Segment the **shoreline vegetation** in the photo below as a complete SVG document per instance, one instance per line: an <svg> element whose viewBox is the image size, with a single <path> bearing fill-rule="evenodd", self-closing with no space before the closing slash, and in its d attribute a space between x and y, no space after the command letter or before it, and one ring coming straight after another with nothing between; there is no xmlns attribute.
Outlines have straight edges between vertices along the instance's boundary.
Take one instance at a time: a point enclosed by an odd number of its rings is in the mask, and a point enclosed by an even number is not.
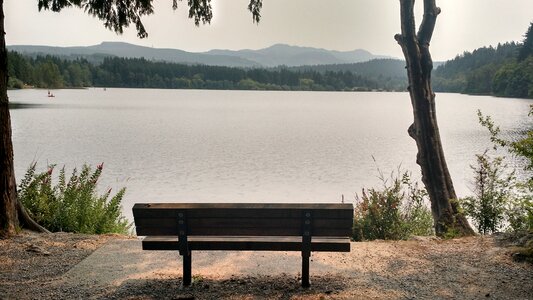
<svg viewBox="0 0 533 300"><path fill-rule="evenodd" d="M320 72L312 69L300 70L285 67L266 69L245 69L233 67L210 66L204 65L188 65L172 63L151 61L141 58L126 58L106 57L101 64L93 64L82 58L71 60L53 56L38 56L34 58L9 51L10 71L9 88L16 88L32 87L49 89L95 87L185 89L249 90L348 91L394 91L404 89L403 81L390 77L385 80L363 76L356 73L344 70Z"/></svg>

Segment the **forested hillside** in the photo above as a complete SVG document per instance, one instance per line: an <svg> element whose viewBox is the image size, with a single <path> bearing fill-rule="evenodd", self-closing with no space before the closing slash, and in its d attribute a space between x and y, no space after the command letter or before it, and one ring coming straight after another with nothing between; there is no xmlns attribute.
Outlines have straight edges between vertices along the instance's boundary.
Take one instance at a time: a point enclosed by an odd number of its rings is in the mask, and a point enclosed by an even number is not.
<svg viewBox="0 0 533 300"><path fill-rule="evenodd" d="M457 92L471 94L493 95L507 97L533 98L533 23L531 23L522 44L512 43L500 44L496 47L483 47L456 57L437 68L434 73L433 82L434 90L438 92Z"/></svg>
<svg viewBox="0 0 533 300"><path fill-rule="evenodd" d="M380 88L386 90L390 90L405 91L407 84L407 74L405 68L405 62L398 59L375 59L370 61L358 63L308 66L292 67L288 70L299 71L317 71L323 73L330 71L339 72L350 72L368 78L375 80L379 83Z"/></svg>
<svg viewBox="0 0 533 300"><path fill-rule="evenodd" d="M285 68L263 69L254 68L248 69L230 67L199 65L190 65L151 61L140 58L121 58L111 57L105 58L101 64L92 64L84 59L63 59L51 56L28 57L14 52L9 52L9 63L10 87L17 88L28 86L43 88L87 87L91 86L104 87L151 88L214 89L273 90L327 90L331 91L354 90L366 90L402 88L405 84L391 85L377 77L372 77L360 75L353 72L340 70L321 71L310 69L304 69L298 70Z"/></svg>
<svg viewBox="0 0 533 300"><path fill-rule="evenodd" d="M363 91L370 90L404 91L407 85L405 61L391 59L377 59L360 63L268 68L245 68L218 66L182 64L138 58L101 57L90 61L84 58L45 56L28 56L9 51L9 87L14 88L32 86L41 88L100 87L155 88L200 89L285 90ZM500 44L496 47L485 47L464 53L436 68L433 75L433 87L436 92L452 92L526 98L533 98L533 22L529 28L522 43L510 43Z"/></svg>

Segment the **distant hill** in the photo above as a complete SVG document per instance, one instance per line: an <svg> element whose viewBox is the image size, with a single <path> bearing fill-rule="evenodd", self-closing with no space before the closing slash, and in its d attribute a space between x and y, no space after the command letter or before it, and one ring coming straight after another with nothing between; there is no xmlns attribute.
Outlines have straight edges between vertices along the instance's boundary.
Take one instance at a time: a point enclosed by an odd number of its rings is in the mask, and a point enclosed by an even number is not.
<svg viewBox="0 0 533 300"><path fill-rule="evenodd" d="M373 60L356 63L344 64L318 65L308 65L288 68L291 70L311 70L320 72L335 71L350 72L368 77L374 77L385 76L402 78L407 79L407 74L405 68L405 63L403 60L395 59L373 59Z"/></svg>
<svg viewBox="0 0 533 300"><path fill-rule="evenodd" d="M237 51L227 50L213 50L206 52L206 54L217 55L222 55L243 58L257 63L264 67L289 66L320 65L341 64L354 63L367 61L379 58L385 58L385 56L374 55L366 50L359 49L345 52L339 51L308 47L291 46L283 44L277 44L270 47L258 50L241 50Z"/></svg>
<svg viewBox="0 0 533 300"><path fill-rule="evenodd" d="M100 57L107 56L131 58L144 58L148 60L161 61L189 64L203 64L217 66L252 67L261 67L257 63L237 57L218 55L211 55L200 53L193 53L175 49L152 48L120 42L104 42L98 45L83 47L60 47L44 46L18 45L8 46L8 50L15 51L29 56L46 55L87 58L98 56Z"/></svg>
<svg viewBox="0 0 533 300"><path fill-rule="evenodd" d="M380 88L388 90L395 90L402 91L406 89L407 85L407 73L405 69L405 61L397 59L375 59L363 62L347 64L317 65L312 65L294 67L290 67L289 70L294 71L314 71L322 73L331 72L348 72L377 82Z"/></svg>
<svg viewBox="0 0 533 300"><path fill-rule="evenodd" d="M50 55L74 58L84 58L90 61L102 62L104 57L112 56L130 58L144 58L148 60L190 64L201 64L217 66L244 67L273 67L282 65L289 66L336 64L342 64L362 62L385 57L372 54L365 50L360 49L346 52L307 47L302 47L277 44L267 48L256 50L213 50L201 53L196 53L175 49L152 48L120 42L104 42L98 45L82 47L60 47L25 45L14 45L8 46L9 50L31 56L42 55Z"/></svg>

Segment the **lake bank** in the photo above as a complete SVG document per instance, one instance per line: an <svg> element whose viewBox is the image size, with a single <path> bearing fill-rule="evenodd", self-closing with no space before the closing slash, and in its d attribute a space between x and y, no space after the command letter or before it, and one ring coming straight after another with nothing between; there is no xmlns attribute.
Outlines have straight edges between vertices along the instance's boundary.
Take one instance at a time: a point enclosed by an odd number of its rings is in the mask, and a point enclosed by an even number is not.
<svg viewBox="0 0 533 300"><path fill-rule="evenodd" d="M122 236L99 236L58 233L46 236L32 233L25 233L10 240L0 240L0 295L7 299L69 299L73 298L96 299L324 299L403 299L407 298L446 299L452 298L469 299L489 298L498 299L531 299L533 264L513 262L509 249L495 236L441 240L429 238L407 241L381 241L352 243L351 253L313 253L311 265L311 289L299 288L298 279L301 259L299 253L271 252L210 252L198 251L193 254L193 274L196 281L192 288L181 290L181 260L177 252L142 251L139 240Z"/></svg>

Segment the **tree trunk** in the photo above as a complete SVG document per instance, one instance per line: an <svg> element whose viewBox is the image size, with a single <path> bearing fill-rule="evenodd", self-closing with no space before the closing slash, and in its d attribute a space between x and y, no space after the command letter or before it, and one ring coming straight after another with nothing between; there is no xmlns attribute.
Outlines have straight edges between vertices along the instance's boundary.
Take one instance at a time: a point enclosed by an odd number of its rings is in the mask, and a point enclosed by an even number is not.
<svg viewBox="0 0 533 300"><path fill-rule="evenodd" d="M4 23L3 0L0 0L0 137L1 141L0 148L0 192L1 196L0 203L0 235L5 236L14 235L18 221L16 206L16 183L14 174L13 155L13 150L11 134L11 124L8 104L7 87L8 76L7 75L7 51L5 43L5 32Z"/></svg>
<svg viewBox="0 0 533 300"><path fill-rule="evenodd" d="M27 213L22 204L17 201L16 181L15 178L13 154L12 135L10 115L8 104L7 87L8 79L7 52L5 40L4 14L3 7L4 0L0 0L0 141L0 224L0 237L8 237L16 233L17 228L22 223L26 228L41 232L49 232L33 221Z"/></svg>
<svg viewBox="0 0 533 300"><path fill-rule="evenodd" d="M395 36L403 51L406 60L409 85L409 91L414 113L414 123L408 128L408 133L416 142L418 150L417 161L421 168L422 174L422 180L429 194L436 233L439 237L449 233L460 235L473 235L474 233L464 215L460 213L455 192L445 159L438 128L435 107L435 95L431 86L431 74L433 65L429 49L429 45L435 25L437 16L440 12L440 8L436 7L435 0L424 0L424 16L418 32L415 32L414 5L415 0L400 0L401 10L401 27L402 33Z"/></svg>

